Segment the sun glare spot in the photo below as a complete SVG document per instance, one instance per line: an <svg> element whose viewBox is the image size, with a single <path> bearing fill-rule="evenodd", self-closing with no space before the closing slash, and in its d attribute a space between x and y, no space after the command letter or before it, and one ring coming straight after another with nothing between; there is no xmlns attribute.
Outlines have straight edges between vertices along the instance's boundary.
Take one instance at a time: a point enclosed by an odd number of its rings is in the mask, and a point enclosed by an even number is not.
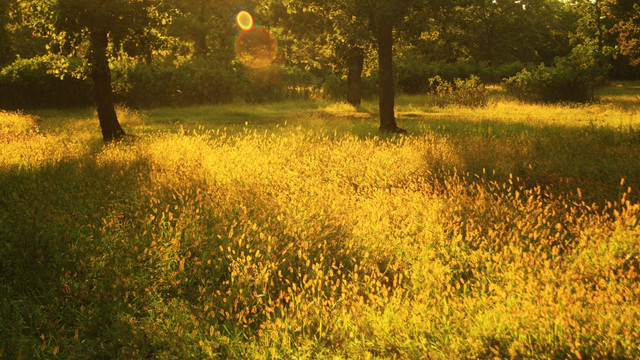
<svg viewBox="0 0 640 360"><path fill-rule="evenodd" d="M242 11L237 14L236 18L236 22L239 27L244 31L246 31L250 30L253 26L254 22L252 17L250 13L246 11Z"/></svg>

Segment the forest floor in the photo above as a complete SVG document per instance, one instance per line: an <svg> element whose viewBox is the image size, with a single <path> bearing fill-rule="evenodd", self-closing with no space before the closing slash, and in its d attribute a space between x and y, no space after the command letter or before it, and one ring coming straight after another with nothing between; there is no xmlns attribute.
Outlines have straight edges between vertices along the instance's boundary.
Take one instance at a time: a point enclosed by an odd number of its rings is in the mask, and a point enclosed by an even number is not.
<svg viewBox="0 0 640 360"><path fill-rule="evenodd" d="M640 82L614 83L598 92L598 101L584 105L527 105L509 99L494 88L494 99L486 108L428 107L423 96L399 96L396 118L409 135L379 135L375 101L357 107L324 101L296 101L268 104L233 104L140 110L118 109L124 130L137 136L118 143L104 145L93 109L39 110L30 114L0 113L0 359L121 359L262 358L303 359L640 358Z"/></svg>

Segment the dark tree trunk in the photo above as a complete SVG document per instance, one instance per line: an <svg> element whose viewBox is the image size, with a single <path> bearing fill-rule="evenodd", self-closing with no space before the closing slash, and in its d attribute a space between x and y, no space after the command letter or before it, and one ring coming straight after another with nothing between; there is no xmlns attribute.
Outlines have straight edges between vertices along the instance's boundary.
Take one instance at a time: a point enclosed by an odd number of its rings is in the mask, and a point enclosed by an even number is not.
<svg viewBox="0 0 640 360"><path fill-rule="evenodd" d="M354 47L349 52L347 82L347 101L354 106L358 107L361 103L361 94L362 74L364 63L364 53L363 49L359 47Z"/></svg>
<svg viewBox="0 0 640 360"><path fill-rule="evenodd" d="M203 59L207 59L209 52L207 41L207 32L208 26L206 18L206 5L205 1L200 1L200 6L199 13L197 16L197 23L198 25L195 33L194 34L194 39L195 57Z"/></svg>
<svg viewBox="0 0 640 360"><path fill-rule="evenodd" d="M393 65L392 53L393 41L393 25L390 19L380 16L380 20L377 25L377 39L378 45L379 67L380 95L379 103L380 117L380 131L384 132L403 133L407 131L399 128L396 123L394 112L394 100L395 95L392 65Z"/></svg>
<svg viewBox="0 0 640 360"><path fill-rule="evenodd" d="M0 0L0 65L3 65L10 60L10 44L8 32L6 26L8 22L7 16L8 10L8 5L9 5L7 1Z"/></svg>
<svg viewBox="0 0 640 360"><path fill-rule="evenodd" d="M93 32L91 36L90 65L92 79L94 84L93 93L94 98L97 108L98 117L104 141L110 141L122 138L125 134L118 121L114 106L114 98L111 83L111 77L107 54L108 37L106 32Z"/></svg>

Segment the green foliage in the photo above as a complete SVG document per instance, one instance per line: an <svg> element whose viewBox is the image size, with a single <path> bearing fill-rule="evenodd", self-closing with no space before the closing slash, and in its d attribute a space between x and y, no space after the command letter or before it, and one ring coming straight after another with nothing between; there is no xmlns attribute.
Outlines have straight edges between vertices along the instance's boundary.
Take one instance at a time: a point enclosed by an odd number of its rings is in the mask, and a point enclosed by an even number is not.
<svg viewBox="0 0 640 360"><path fill-rule="evenodd" d="M0 107L9 109L43 107L60 107L85 106L91 103L89 84L85 81L76 78L70 75L81 66L81 62L75 60L70 62L64 58L58 56L49 55L28 59L18 59L0 70Z"/></svg>
<svg viewBox="0 0 640 360"><path fill-rule="evenodd" d="M245 68L239 70L206 60L196 59L176 66L159 63L150 64L132 63L123 60L114 64L114 91L119 102L134 107L147 107L173 105L180 106L195 104L210 104L227 103L237 99L243 99L249 103L259 103L310 98L316 96L316 80L311 74L296 67L287 67L275 65L257 69Z"/></svg>
<svg viewBox="0 0 640 360"><path fill-rule="evenodd" d="M346 99L347 89L347 84L346 79L344 79L340 76L336 74L331 74L323 81L322 88L323 94L326 98L336 100Z"/></svg>
<svg viewBox="0 0 640 360"><path fill-rule="evenodd" d="M10 58L10 51L9 47L10 41L9 35L7 30L9 1L7 0L0 0L0 66L4 65Z"/></svg>
<svg viewBox="0 0 640 360"><path fill-rule="evenodd" d="M194 59L178 65L159 63L146 64L125 58L113 62L112 74L114 91L117 102L131 107L180 106L195 104L208 104L227 103L239 98L245 99L248 103L259 103L299 99L307 99L319 96L318 84L319 80L308 72L292 66L287 67L275 65L259 69L244 68L239 70L216 62L199 59ZM31 59L20 59L4 68L0 74L0 107L10 109L21 108L86 106L91 104L91 81L78 79L84 72L81 60L50 55ZM370 80L366 88L369 96L375 89Z"/></svg>
<svg viewBox="0 0 640 360"><path fill-rule="evenodd" d="M232 101L240 92L239 79L232 69L225 69L218 64L196 59L176 66L159 64L132 63L125 61L120 61L115 64L113 71L114 92L118 100L127 105L135 107L142 107L197 104L207 103L212 104Z"/></svg>
<svg viewBox="0 0 640 360"><path fill-rule="evenodd" d="M429 79L429 85L432 90L428 94L427 101L427 105L443 107L447 105L455 105L472 108L485 107L489 101L489 95L484 85L480 81L478 77L472 75L469 79L454 79L453 83L443 79L439 76Z"/></svg>
<svg viewBox="0 0 640 360"><path fill-rule="evenodd" d="M146 28L153 24L163 9L162 3L151 0L115 0L103 2L96 2L92 0L57 0L53 5L52 11L55 15L55 24L56 30L64 32L73 45L79 45L79 39L108 33L111 41L117 45L121 44L125 39L139 35L144 36Z"/></svg>
<svg viewBox="0 0 640 360"><path fill-rule="evenodd" d="M320 87L322 91L322 96L326 99L342 101L346 98L347 88L347 80L345 76L341 76L338 74L330 74L323 79ZM379 94L378 83L378 73L373 73L368 76L362 76L361 93L362 98L366 99L370 99Z"/></svg>
<svg viewBox="0 0 640 360"><path fill-rule="evenodd" d="M604 85L610 66L605 59L605 55L592 44L586 44L575 47L569 56L561 58L556 58L554 66L546 66L542 64L535 68L525 69L517 75L506 80L505 85L508 91L522 101L539 102L586 102L593 99L595 88Z"/></svg>
<svg viewBox="0 0 640 360"><path fill-rule="evenodd" d="M245 100L249 103L259 103L288 100L305 99L314 98L317 94L316 84L317 80L308 72L294 66L287 67L276 65L271 65L263 68L244 68L241 72L240 83L235 85L242 91Z"/></svg>
<svg viewBox="0 0 640 360"><path fill-rule="evenodd" d="M556 0L508 1L474 0L426 1L429 10L424 11L424 5L409 15L409 20L402 25L407 33L412 36L412 48L424 62L436 62L441 61L451 63L462 61L481 62L489 62L492 66L519 61L526 63L551 62L555 56L565 56L570 50L568 34L575 32L575 19L565 1Z"/></svg>
<svg viewBox="0 0 640 360"><path fill-rule="evenodd" d="M225 62L232 60L234 53L228 46L234 39L234 28L229 20L233 18L239 10L253 10L244 7L250 4L238 3L227 0L208 1L204 0L172 0L162 3L169 7L165 21L167 25L163 27L169 35L178 39L182 45L187 45L191 48L189 52L196 58L209 61L214 60Z"/></svg>
<svg viewBox="0 0 640 360"><path fill-rule="evenodd" d="M0 0L0 49L2 46L2 30L5 30L6 40L8 41L4 45L9 47L4 49L7 57L3 60L10 62L18 58L29 58L41 56L52 53L56 53L53 49L57 46L56 38L57 34L53 31L53 23L51 13L51 5L54 0ZM7 65L1 61L0 61L0 65ZM48 43L53 46L47 47ZM3 5L5 11L3 14ZM4 27L2 24L4 19Z"/></svg>
<svg viewBox="0 0 640 360"><path fill-rule="evenodd" d="M506 79L514 76L521 71L527 67L523 62L515 61L516 62L502 64L495 67L489 67L489 73L485 81L493 83L500 83Z"/></svg>
<svg viewBox="0 0 640 360"><path fill-rule="evenodd" d="M486 62L459 62L455 63L435 62L428 63L422 62L412 59L405 59L398 62L396 74L397 83L400 90L408 94L419 94L430 90L429 80L437 76L446 81L452 82L456 79L466 79L476 75L484 83L499 83L505 78L513 76L520 71L525 68L524 64L518 61L497 66L491 66Z"/></svg>
<svg viewBox="0 0 640 360"><path fill-rule="evenodd" d="M628 56L631 64L635 66L640 65L640 35L640 4L636 1L620 0L606 2L605 6L606 12L615 19L616 23L611 30L618 35L617 41L622 53Z"/></svg>

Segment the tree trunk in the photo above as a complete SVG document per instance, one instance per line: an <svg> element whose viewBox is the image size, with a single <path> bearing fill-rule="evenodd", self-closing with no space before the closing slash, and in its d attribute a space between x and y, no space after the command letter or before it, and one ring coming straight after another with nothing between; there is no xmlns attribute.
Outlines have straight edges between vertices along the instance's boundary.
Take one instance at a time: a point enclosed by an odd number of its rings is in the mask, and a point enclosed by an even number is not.
<svg viewBox="0 0 640 360"><path fill-rule="evenodd" d="M361 104L361 94L362 74L364 63L364 53L363 49L359 47L354 47L349 52L347 82L347 101L351 104L356 107Z"/></svg>
<svg viewBox="0 0 640 360"><path fill-rule="evenodd" d="M380 117L380 131L384 132L401 133L407 132L397 126L394 113L394 103L395 99L393 73L392 67L393 61L392 57L393 37L393 25L390 19L380 16L380 20L377 25L377 39L378 45L379 67L380 95L379 103Z"/></svg>
<svg viewBox="0 0 640 360"><path fill-rule="evenodd" d="M9 34L7 29L8 21L8 5L9 5L7 1L0 0L0 65L3 65L11 60L10 51L10 47Z"/></svg>
<svg viewBox="0 0 640 360"><path fill-rule="evenodd" d="M194 34L194 43L195 57L201 59L207 59L209 52L207 41L207 31L205 30L209 28L206 17L206 5L205 1L200 0L200 6L199 13L197 16L197 28Z"/></svg>
<svg viewBox="0 0 640 360"><path fill-rule="evenodd" d="M111 83L111 77L107 54L108 38L106 30L105 32L95 32L91 34L90 67L91 76L94 84L93 90L93 94L96 105L100 125L104 141L110 141L122 138L125 134L118 121L114 106L114 98Z"/></svg>

